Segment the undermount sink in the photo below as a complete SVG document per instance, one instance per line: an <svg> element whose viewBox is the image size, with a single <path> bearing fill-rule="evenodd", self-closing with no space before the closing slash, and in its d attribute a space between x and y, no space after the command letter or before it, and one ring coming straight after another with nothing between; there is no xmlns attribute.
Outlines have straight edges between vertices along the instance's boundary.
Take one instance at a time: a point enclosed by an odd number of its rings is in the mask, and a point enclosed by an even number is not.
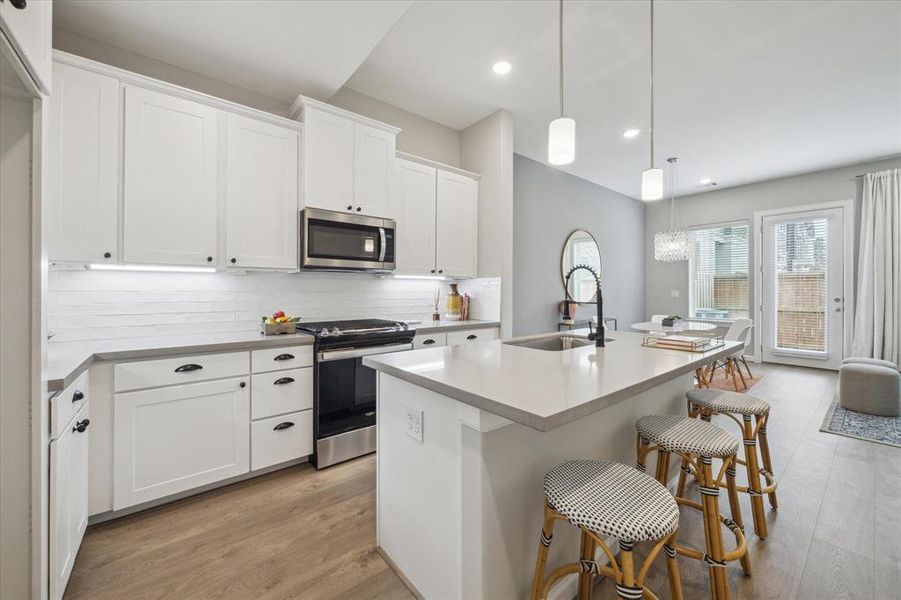
<svg viewBox="0 0 901 600"><path fill-rule="evenodd" d="M505 344L515 346L546 351L564 351L586 346L594 346L596 342L581 337L570 335L561 335L557 336L516 341L504 342ZM610 338L605 338L605 341L614 341Z"/></svg>

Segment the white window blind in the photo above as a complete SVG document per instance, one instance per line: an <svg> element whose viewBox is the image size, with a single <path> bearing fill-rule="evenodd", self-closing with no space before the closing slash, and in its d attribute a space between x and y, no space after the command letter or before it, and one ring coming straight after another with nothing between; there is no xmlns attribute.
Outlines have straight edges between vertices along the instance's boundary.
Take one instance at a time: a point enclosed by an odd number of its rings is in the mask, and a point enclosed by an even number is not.
<svg viewBox="0 0 901 600"><path fill-rule="evenodd" d="M695 228L691 230L692 240L692 250L689 260L689 294L690 318L723 319L746 318L749 314L748 229L747 222Z"/></svg>
<svg viewBox="0 0 901 600"><path fill-rule="evenodd" d="M828 220L824 218L779 223L775 227L774 244L775 306L776 347L780 349L825 352L827 348L826 332L827 282L827 252Z"/></svg>

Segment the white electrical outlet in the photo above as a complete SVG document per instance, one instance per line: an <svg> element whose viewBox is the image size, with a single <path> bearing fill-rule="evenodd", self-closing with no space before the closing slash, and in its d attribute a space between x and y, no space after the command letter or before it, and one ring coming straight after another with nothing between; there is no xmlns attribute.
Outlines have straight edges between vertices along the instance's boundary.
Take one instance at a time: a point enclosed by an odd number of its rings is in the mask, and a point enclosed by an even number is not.
<svg viewBox="0 0 901 600"><path fill-rule="evenodd" d="M676 299L680 297L680 292L678 289L674 289L670 291L670 296L672 299Z"/></svg>
<svg viewBox="0 0 901 600"><path fill-rule="evenodd" d="M406 418L406 431L407 435L421 443L423 440L423 411L409 406L405 404Z"/></svg>

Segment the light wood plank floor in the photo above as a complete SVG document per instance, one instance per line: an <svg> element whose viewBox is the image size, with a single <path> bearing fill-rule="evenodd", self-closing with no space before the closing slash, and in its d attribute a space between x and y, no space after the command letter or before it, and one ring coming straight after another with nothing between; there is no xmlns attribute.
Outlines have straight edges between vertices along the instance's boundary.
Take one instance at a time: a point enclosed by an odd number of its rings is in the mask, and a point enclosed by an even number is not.
<svg viewBox="0 0 901 600"><path fill-rule="evenodd" d="M407 599L412 596L375 550L375 460L371 455L318 473L308 466L295 467L88 529L65 597L114 599L171 598L332 598ZM771 534L764 542L748 536L754 576L745 577L736 563L728 568L733 599L870 599L896 598L901 587L901 450L817 431L835 391L835 373L789 367L752 365L752 369L765 375L753 392L770 401L774 410L768 429L778 478L780 511L767 511ZM695 561L681 559L685 599L708 598L706 569ZM683 511L681 538L699 546L703 539L702 523L694 511ZM653 566L648 583L663 598L668 597L663 563ZM595 598L616 597L608 582L599 583ZM750 505L743 499L746 528L751 531Z"/></svg>

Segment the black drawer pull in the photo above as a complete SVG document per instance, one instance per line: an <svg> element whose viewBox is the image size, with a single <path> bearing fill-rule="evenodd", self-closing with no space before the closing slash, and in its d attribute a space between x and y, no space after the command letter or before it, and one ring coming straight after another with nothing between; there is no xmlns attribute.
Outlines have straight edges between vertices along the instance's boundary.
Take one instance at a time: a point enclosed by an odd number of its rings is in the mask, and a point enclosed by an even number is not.
<svg viewBox="0 0 901 600"><path fill-rule="evenodd" d="M73 403L76 402L83 400L85 396L83 392L79 390L76 390L73 395L72 400Z"/></svg>
<svg viewBox="0 0 901 600"><path fill-rule="evenodd" d="M286 354L281 354L275 357L274 360L277 361L291 360L295 359L295 355L284 353Z"/></svg>
<svg viewBox="0 0 901 600"><path fill-rule="evenodd" d="M180 366L175 369L175 372L179 373L188 372L199 370L203 368L202 365L191 363Z"/></svg>
<svg viewBox="0 0 901 600"><path fill-rule="evenodd" d="M422 342L423 345L429 345L434 344L437 342L433 339L427 339Z"/></svg>
<svg viewBox="0 0 901 600"><path fill-rule="evenodd" d="M478 336L475 334L471 334L466 337L467 340L472 340L477 339Z"/></svg>
<svg viewBox="0 0 901 600"><path fill-rule="evenodd" d="M84 419L84 420L77 422L73 428L73 432L85 432L90 424L90 419Z"/></svg>
<svg viewBox="0 0 901 600"><path fill-rule="evenodd" d="M288 421L289 422L284 422L280 423L273 428L274 431L279 431L287 429L294 426L296 424L295 423Z"/></svg>
<svg viewBox="0 0 901 600"><path fill-rule="evenodd" d="M291 383L295 381L294 378L290 377L283 377L278 379L273 382L274 385L279 385Z"/></svg>

